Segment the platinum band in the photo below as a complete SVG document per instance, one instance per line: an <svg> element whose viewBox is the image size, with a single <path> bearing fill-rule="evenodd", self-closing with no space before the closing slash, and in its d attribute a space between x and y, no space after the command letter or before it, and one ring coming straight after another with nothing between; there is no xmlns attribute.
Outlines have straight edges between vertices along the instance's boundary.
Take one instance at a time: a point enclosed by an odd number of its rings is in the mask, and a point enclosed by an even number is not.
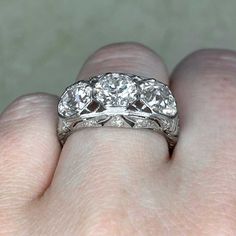
<svg viewBox="0 0 236 236"><path fill-rule="evenodd" d="M141 128L150 129L164 135L169 145L170 150L174 147L177 141L179 128L179 121L175 99L168 87L164 84L153 78L147 78L135 75L122 73L112 73L108 73L92 77L87 81L79 81L68 87L62 95L58 104L59 123L58 126L58 138L63 145L70 134L77 130L88 127L102 127Z"/></svg>

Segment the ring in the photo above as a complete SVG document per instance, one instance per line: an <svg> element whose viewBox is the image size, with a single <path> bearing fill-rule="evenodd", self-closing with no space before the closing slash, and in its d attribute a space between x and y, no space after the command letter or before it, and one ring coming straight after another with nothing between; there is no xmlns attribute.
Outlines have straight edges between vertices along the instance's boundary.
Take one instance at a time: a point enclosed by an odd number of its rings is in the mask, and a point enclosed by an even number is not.
<svg viewBox="0 0 236 236"><path fill-rule="evenodd" d="M152 130L164 135L168 143L170 149L173 149L177 141L179 129L179 120L177 110L176 101L167 85L153 78L147 78L140 76L131 74L111 72L91 77L88 81L79 81L66 88L64 92L61 96L58 105L59 124L58 125L58 136L62 146L68 137L76 130L88 127L110 127L133 128L143 128Z"/></svg>

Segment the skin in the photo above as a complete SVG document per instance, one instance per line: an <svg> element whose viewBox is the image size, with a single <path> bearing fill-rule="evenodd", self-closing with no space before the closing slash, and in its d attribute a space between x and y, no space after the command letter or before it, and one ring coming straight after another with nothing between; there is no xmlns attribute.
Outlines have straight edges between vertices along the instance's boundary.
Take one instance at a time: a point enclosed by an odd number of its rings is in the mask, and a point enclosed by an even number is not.
<svg viewBox="0 0 236 236"><path fill-rule="evenodd" d="M20 97L7 107L0 117L0 236L65 235L94 236L141 236L158 235L171 236L208 235L219 236L236 234L236 84L236 51L208 49L197 51L186 57L169 76L164 63L157 54L146 47L136 43L121 43L109 45L98 50L85 63L78 76L78 80L109 71L122 71L156 78L169 85L177 100L180 119L180 136L172 156L169 156L167 143L163 136L148 130L143 130L108 128L84 129L71 135L61 150L56 134L57 120L56 104L58 100L56 96L45 94L33 94Z"/></svg>

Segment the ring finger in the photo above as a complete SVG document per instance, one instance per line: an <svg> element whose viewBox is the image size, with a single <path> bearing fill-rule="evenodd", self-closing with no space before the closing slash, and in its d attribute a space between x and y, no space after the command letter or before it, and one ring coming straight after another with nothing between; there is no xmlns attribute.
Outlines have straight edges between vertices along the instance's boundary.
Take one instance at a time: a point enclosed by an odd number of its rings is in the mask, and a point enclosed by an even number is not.
<svg viewBox="0 0 236 236"><path fill-rule="evenodd" d="M75 202L75 197L79 204L83 203L83 209L101 209L112 204L113 208L117 208L120 203L118 199L122 199L122 194L130 191L139 198L144 196L156 185L158 181L162 181L166 163L169 157L168 146L165 138L161 135L145 129L90 128L88 128L73 133L67 140L63 148L53 181L49 192L58 196L51 199L56 199L60 196L67 201ZM78 76L78 80L87 79L91 76L111 71L118 72L130 73L148 77L154 77L164 83L168 84L168 76L166 68L159 56L151 50L139 44L127 43L120 43L107 46L100 49L88 59ZM159 175L162 178L155 178ZM86 217L90 212L86 212ZM67 194L73 192L73 194Z"/></svg>

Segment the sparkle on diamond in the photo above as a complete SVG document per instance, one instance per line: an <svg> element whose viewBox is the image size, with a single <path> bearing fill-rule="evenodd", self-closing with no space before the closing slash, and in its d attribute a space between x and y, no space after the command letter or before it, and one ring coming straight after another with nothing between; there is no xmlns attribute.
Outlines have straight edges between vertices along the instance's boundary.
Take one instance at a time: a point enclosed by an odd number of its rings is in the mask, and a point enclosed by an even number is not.
<svg viewBox="0 0 236 236"><path fill-rule="evenodd" d="M83 110L83 109L87 104L91 102L92 89L88 84L84 83L80 83L73 85L65 91L61 98L61 99L58 106L58 113L64 117L72 117L78 113Z"/></svg>
<svg viewBox="0 0 236 236"><path fill-rule="evenodd" d="M136 100L137 96L137 86L136 84L129 76L115 73L110 73L103 76L95 83L94 88L94 95L95 99L105 106L121 106L125 107Z"/></svg>
<svg viewBox="0 0 236 236"><path fill-rule="evenodd" d="M155 112L163 114L169 116L174 116L177 112L175 99L168 88L168 87L161 83L153 79L152 79L144 81L140 86L141 88L141 100L146 104Z"/></svg>

